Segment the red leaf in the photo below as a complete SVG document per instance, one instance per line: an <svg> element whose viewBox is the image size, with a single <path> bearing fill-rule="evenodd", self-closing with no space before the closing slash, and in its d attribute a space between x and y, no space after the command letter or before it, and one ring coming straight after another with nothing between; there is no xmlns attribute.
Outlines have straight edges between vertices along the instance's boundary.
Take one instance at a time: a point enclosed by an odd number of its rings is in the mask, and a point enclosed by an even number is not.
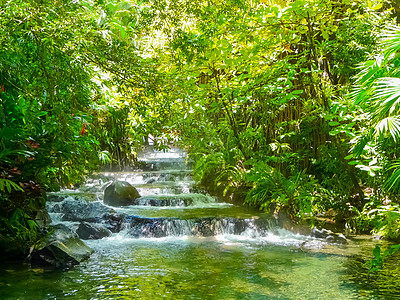
<svg viewBox="0 0 400 300"><path fill-rule="evenodd" d="M87 124L83 123L83 126L81 132L80 130L80 135L83 135L81 136L85 135L86 130L85 129L85 125Z"/></svg>

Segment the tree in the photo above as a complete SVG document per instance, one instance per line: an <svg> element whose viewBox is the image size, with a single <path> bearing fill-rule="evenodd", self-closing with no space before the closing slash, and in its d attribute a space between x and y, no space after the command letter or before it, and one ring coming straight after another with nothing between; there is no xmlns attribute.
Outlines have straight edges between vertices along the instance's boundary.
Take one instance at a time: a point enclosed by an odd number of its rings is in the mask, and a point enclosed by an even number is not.
<svg viewBox="0 0 400 300"><path fill-rule="evenodd" d="M236 1L204 3L191 15L185 26L179 24L174 28L170 43L159 57L165 64L174 67L164 67L174 85L169 85L168 98L174 98L183 115L177 122L184 142L198 162L197 169L198 179L222 192L229 193L240 188L247 191L258 186L257 171L265 165L272 170L276 186L280 188L286 178L303 178L297 182L314 182L315 177L325 190L337 190L333 194L338 205L345 205L351 195L359 195L351 201L362 206L362 190L359 184L358 170L346 160L348 148L346 143L354 134L353 114L346 108L347 104L344 98L357 64L365 59L374 46L376 33L387 16L378 2L314 1L294 1L282 3L278 1L260 2L242 2ZM278 203L278 205L292 207L294 212L299 210L299 203ZM274 197L266 192L267 197L253 203L260 205Z"/></svg>

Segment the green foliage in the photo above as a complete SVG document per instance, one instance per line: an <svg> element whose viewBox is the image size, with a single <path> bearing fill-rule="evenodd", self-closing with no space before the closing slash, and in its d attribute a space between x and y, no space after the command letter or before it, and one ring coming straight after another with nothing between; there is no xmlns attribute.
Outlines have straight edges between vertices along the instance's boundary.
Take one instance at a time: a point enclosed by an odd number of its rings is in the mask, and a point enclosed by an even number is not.
<svg viewBox="0 0 400 300"><path fill-rule="evenodd" d="M389 27L381 43L376 43L382 28L390 22L390 13L380 1L297 0L293 1L116 1L28 1L14 0L0 5L0 190L7 192L6 198L21 188L28 194L35 186L49 190L77 183L104 162L112 168L123 169L135 162L137 150L148 136L153 136L156 149L166 149L171 142L181 143L195 160L195 179L215 193L229 197L238 193L248 193L241 200L264 209L285 208L298 218L332 208L342 210L348 203L363 215L364 197L363 184L376 188L381 185L383 173L389 178L384 188L395 192L398 186L398 166L388 167L395 159L400 125L398 114L399 37L396 26ZM3 222L10 232L16 228L30 228L29 219L38 205L30 205L30 194L13 203L3 201L6 213ZM360 63L377 47L381 47L382 56L377 60L365 61L358 76L353 102L360 110L354 109L345 96ZM375 217L393 223L388 213Z"/></svg>
<svg viewBox="0 0 400 300"><path fill-rule="evenodd" d="M399 192L400 188L400 162L398 161L396 161L392 163L388 169L389 170L393 170L389 178L385 182L383 187L388 190L390 191Z"/></svg>
<svg viewBox="0 0 400 300"><path fill-rule="evenodd" d="M17 251L14 254L26 252L26 249L35 244L38 238L38 227L34 219L31 218L23 209L17 208L10 216L6 217L0 217L0 244L1 252L8 252Z"/></svg>
<svg viewBox="0 0 400 300"><path fill-rule="evenodd" d="M391 240L398 240L400 237L400 212L399 205L388 200L385 200L383 205L379 200L375 198L365 204L363 208L359 210L359 209L353 206L349 206L348 209L352 211L353 217L347 222L347 229L356 233L372 233L378 236L384 237Z"/></svg>
<svg viewBox="0 0 400 300"><path fill-rule="evenodd" d="M15 183L12 181L8 179L1 178L0 181L0 191L3 192L8 191L6 192L11 193L12 190L19 191L23 191L23 189Z"/></svg>
<svg viewBox="0 0 400 300"><path fill-rule="evenodd" d="M184 144L198 161L195 170L196 178L209 188L224 194L240 189L250 190L246 202L261 207L269 207L273 201L290 209L295 216L330 208L340 209L348 200L359 207L363 205L363 193L360 180L366 178L358 169L367 168L372 172L378 172L379 168L365 159L354 165L348 164L349 140L356 138L360 129L353 120L358 117L357 112L349 108L349 102L344 96L351 81L350 77L356 74L356 66L367 58L368 53L373 51L380 28L387 20L389 13L379 8L379 3L369 4L360 1L346 2L316 0L305 6L303 1L293 1L289 3L270 1L268 5L260 1L202 3L190 16L185 24L176 21L170 29L168 39L159 56L161 67L171 82L162 92L164 99L172 100L171 112ZM324 195L319 202L314 195Z"/></svg>
<svg viewBox="0 0 400 300"><path fill-rule="evenodd" d="M121 170L132 165L136 160L135 154L140 142L131 138L132 134L129 124L129 106L124 104L114 107L109 104L106 108L99 112L100 116L97 120L94 120L92 128L93 128L93 133L100 142L100 148L103 149L99 156L102 163L107 165L112 169L116 169Z"/></svg>
<svg viewBox="0 0 400 300"><path fill-rule="evenodd" d="M354 103L360 106L367 115L367 130L358 136L357 143L354 147L356 157L364 157L373 150L374 157L368 167L361 165L364 170L369 170L371 176L375 176L375 172L371 172L371 165L381 162L383 171L381 175L385 180L383 187L389 194L393 200L397 200L396 194L399 190L399 181L400 175L397 157L398 142L400 134L399 111L399 103L400 93L398 88L400 75L398 66L399 58L400 40L399 36L400 28L394 25L387 27L380 42L381 50L377 57L364 63L357 77L356 86L352 95ZM391 201L385 200L386 206L380 203L369 206L365 206L361 213L356 209L357 215L353 220L356 228L368 228L378 235L397 240L400 236L400 210L399 205ZM400 248L396 245L382 254L378 245L373 254L375 258L370 263L370 270L375 271L382 268L384 258L392 254Z"/></svg>
<svg viewBox="0 0 400 300"><path fill-rule="evenodd" d="M230 196L243 186L244 182L244 174L245 170L243 166L239 166L233 161L237 159L234 151L229 151L224 153L218 152L207 155L192 155L195 159L195 165L194 169L195 179L203 186L209 189L212 193L216 193L225 196Z"/></svg>
<svg viewBox="0 0 400 300"><path fill-rule="evenodd" d="M84 1L24 1L14 0L0 3L0 191L3 197L0 204L1 214L0 226L2 246L8 243L18 244L18 249L23 251L38 237L34 219L36 210L43 207L42 194L45 190L59 189L79 182L99 166L100 161L106 161L109 156L98 150L111 150L109 154L114 155L113 149L100 149L102 145L107 144L108 140L100 144L95 126L98 118L98 105L105 101L104 85L127 71L125 64L132 68L137 67L137 55L127 55L137 49L133 44L131 39L125 40L127 31L122 27L137 19L136 15L129 17L121 13L121 9L130 9L113 2L116 6L105 5L107 13L100 9L102 5ZM107 80L98 80L98 75L103 78L108 71ZM112 132L113 128L107 128L110 135L119 135ZM129 154L132 149L122 149ZM126 54L125 60L119 59Z"/></svg>
<svg viewBox="0 0 400 300"><path fill-rule="evenodd" d="M96 93L96 88L91 79L92 68L84 63L72 46L72 42L77 42L84 29L80 27L84 19L73 18L72 15L79 12L80 6L71 3L67 5L57 1L53 3L45 2L40 4L35 1L20 3L20 1L12 1L6 5L2 4L2 12L0 38L2 42L2 48L0 52L0 64L2 68L0 81L3 91L0 95L0 119L1 129L0 152L9 151L13 157L1 165L3 172L17 167L21 174L18 179L21 183L30 180L40 181L44 186L53 187L55 183L65 186L81 180L81 175L93 168L90 162L95 158L96 142L88 132L82 132L84 126L91 121L91 112L90 105Z"/></svg>
<svg viewBox="0 0 400 300"><path fill-rule="evenodd" d="M377 245L373 251L373 255L374 257L369 263L369 273L377 272L379 270L383 267L384 261L387 257L392 255L397 252L400 248L400 245L394 245L390 247L382 253L380 246Z"/></svg>
<svg viewBox="0 0 400 300"><path fill-rule="evenodd" d="M13 256L26 255L29 248L36 243L40 236L40 231L35 219L37 211L44 208L45 203L45 199L42 192L37 184L33 184L29 185L25 184L21 192L21 186L18 191L10 194L2 193L0 196L0 253L6 257L9 255Z"/></svg>
<svg viewBox="0 0 400 300"><path fill-rule="evenodd" d="M245 201L266 210L274 209L279 210L283 208L289 209L293 217L313 216L314 213L318 211L317 200L321 201L322 196L322 189L317 185L318 181L302 172L293 175L288 178L284 176L277 170L270 167L264 163L259 163L248 173L247 180L254 186L248 193Z"/></svg>
<svg viewBox="0 0 400 300"><path fill-rule="evenodd" d="M369 148L374 147L374 144L379 146L384 154L383 157L389 161L395 158L394 151L390 151L388 145L393 146L388 143L387 137L391 137L397 145L400 133L399 112L399 107L398 103L400 95L398 87L400 74L398 69L400 40L399 37L400 27L392 25L387 27L380 41L380 51L376 58L368 61L362 65L360 73L357 75L356 86L352 94L352 97L355 104L360 105L361 109L367 113L369 130L365 130L363 134L358 137L358 142L355 147L356 155L361 155L363 150L368 149L366 144L370 144ZM387 191L395 192L398 188L398 167L395 161L392 165L384 170L384 174L390 174L384 186Z"/></svg>

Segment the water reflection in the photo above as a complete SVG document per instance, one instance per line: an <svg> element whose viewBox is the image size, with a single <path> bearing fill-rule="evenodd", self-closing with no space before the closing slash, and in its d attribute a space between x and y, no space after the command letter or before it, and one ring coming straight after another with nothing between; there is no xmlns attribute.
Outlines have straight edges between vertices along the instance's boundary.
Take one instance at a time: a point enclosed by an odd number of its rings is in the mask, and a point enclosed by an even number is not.
<svg viewBox="0 0 400 300"><path fill-rule="evenodd" d="M0 291L2 299L156 299L395 299L399 297L400 278L399 255L395 256L388 261L391 267L383 270L379 273L368 278L365 262L369 256L372 244L365 242L357 242L348 249L350 253L358 249L359 253L355 255L346 255L307 250L294 246L265 245L251 242L229 243L213 238L176 238L171 237L163 239L109 239L106 244L101 240L87 243L97 251L88 262L67 271L30 268L27 264L17 265L3 264L0 279Z"/></svg>

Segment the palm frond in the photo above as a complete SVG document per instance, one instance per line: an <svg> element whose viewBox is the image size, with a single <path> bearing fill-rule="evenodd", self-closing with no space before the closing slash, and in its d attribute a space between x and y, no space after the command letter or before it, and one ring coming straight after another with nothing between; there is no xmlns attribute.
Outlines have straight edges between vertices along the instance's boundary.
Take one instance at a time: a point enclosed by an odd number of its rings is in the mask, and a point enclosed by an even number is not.
<svg viewBox="0 0 400 300"><path fill-rule="evenodd" d="M389 77L385 77L377 80L375 87L375 94L373 98L376 102L380 118L396 114L400 111L400 78Z"/></svg>
<svg viewBox="0 0 400 300"><path fill-rule="evenodd" d="M389 191L396 192L400 191L400 162L398 159L396 162L392 163L393 164L389 167L389 171L390 169L394 169L394 170L389 178L385 181L384 186L385 189Z"/></svg>
<svg viewBox="0 0 400 300"><path fill-rule="evenodd" d="M356 105L364 104L366 101L366 99L370 99L372 98L368 96L372 93L371 92L369 89L367 89L360 85L355 85L352 90L349 94L349 96L352 102Z"/></svg>
<svg viewBox="0 0 400 300"><path fill-rule="evenodd" d="M389 57L392 55L391 54L395 53L400 50L400 26L399 26L394 25L390 26L383 32L384 36L381 40L382 43L385 49L385 57Z"/></svg>
<svg viewBox="0 0 400 300"><path fill-rule="evenodd" d="M16 150L4 149L0 151L0 162L9 163L11 163L12 159L11 161L10 156L17 155L21 155L26 157L28 156L32 156L35 154L31 152L24 150Z"/></svg>
<svg viewBox="0 0 400 300"><path fill-rule="evenodd" d="M365 135L363 135L358 138L357 139L351 149L352 152L354 156L354 158L359 158L362 154L364 150L367 145L371 140L371 135L369 134Z"/></svg>
<svg viewBox="0 0 400 300"><path fill-rule="evenodd" d="M358 69L360 69L360 71L357 76L355 82L356 85L361 86L367 86L369 85L380 75L381 71L381 65L383 60L383 56L382 55L378 55L373 59L371 59L359 65Z"/></svg>
<svg viewBox="0 0 400 300"><path fill-rule="evenodd" d="M387 133L390 133L395 142L396 141L400 138L400 118L396 117L386 117L378 122L375 126L375 138L376 138Z"/></svg>

